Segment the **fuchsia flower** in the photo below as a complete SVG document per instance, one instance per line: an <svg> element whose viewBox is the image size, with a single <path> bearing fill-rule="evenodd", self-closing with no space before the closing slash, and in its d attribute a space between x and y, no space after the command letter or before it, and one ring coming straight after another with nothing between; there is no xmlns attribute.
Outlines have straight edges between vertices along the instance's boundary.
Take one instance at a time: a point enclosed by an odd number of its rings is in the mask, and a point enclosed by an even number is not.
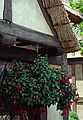
<svg viewBox="0 0 83 120"><path fill-rule="evenodd" d="M60 91L64 92L66 88L67 87L64 87L60 89L62 90Z"/></svg>
<svg viewBox="0 0 83 120"><path fill-rule="evenodd" d="M15 96L11 96L10 98L15 98Z"/></svg>
<svg viewBox="0 0 83 120"><path fill-rule="evenodd" d="M65 89L67 88L64 87L62 88L61 89L62 96L63 94L65 97L66 93L65 95Z"/></svg>
<svg viewBox="0 0 83 120"><path fill-rule="evenodd" d="M37 96L32 97L35 99L36 97Z"/></svg>
<svg viewBox="0 0 83 120"><path fill-rule="evenodd" d="M14 104L18 103L16 101L16 98L13 102L13 104Z"/></svg>
<svg viewBox="0 0 83 120"><path fill-rule="evenodd" d="M70 84L70 80L69 82L70 77L69 76L66 80L66 83Z"/></svg>
<svg viewBox="0 0 83 120"><path fill-rule="evenodd" d="M60 82L61 84L64 83L65 79L65 76L63 75L62 74Z"/></svg>
<svg viewBox="0 0 83 120"><path fill-rule="evenodd" d="M21 85L17 85L16 88L17 90L21 90L22 88L22 86Z"/></svg>
<svg viewBox="0 0 83 120"><path fill-rule="evenodd" d="M76 89L76 86L74 85L72 85L71 89L74 90Z"/></svg>
<svg viewBox="0 0 83 120"><path fill-rule="evenodd" d="M60 115L65 116L67 115L67 110L66 106L63 110L62 114Z"/></svg>
<svg viewBox="0 0 83 120"><path fill-rule="evenodd" d="M79 94L78 93L75 95L79 97Z"/></svg>
<svg viewBox="0 0 83 120"><path fill-rule="evenodd" d="M67 110L71 109L71 104L68 104L66 107Z"/></svg>
<svg viewBox="0 0 83 120"><path fill-rule="evenodd" d="M76 98L74 98L73 101L76 102L81 98L78 97Z"/></svg>
<svg viewBox="0 0 83 120"><path fill-rule="evenodd" d="M67 114L67 111L71 109L71 104L70 103L66 106L65 106L61 115L64 116L68 115Z"/></svg>

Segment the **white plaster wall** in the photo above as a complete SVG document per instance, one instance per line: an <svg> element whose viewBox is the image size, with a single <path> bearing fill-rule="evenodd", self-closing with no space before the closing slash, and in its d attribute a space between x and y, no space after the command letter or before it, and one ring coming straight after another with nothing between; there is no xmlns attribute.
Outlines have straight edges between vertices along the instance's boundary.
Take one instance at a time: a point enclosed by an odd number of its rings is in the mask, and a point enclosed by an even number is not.
<svg viewBox="0 0 83 120"><path fill-rule="evenodd" d="M4 0L0 0L0 19L3 19L3 14L4 4Z"/></svg>
<svg viewBox="0 0 83 120"><path fill-rule="evenodd" d="M78 80L77 82L76 80L76 85L78 89L77 92L78 92L80 97L83 97L83 80Z"/></svg>
<svg viewBox="0 0 83 120"><path fill-rule="evenodd" d="M63 120L63 118L60 114L60 111L55 110L57 109L56 106L57 105L53 105L49 108L47 108L47 120Z"/></svg>
<svg viewBox="0 0 83 120"><path fill-rule="evenodd" d="M17 0L12 0L13 4L12 4L13 6L12 7L13 11L12 9L13 13L13 22L20 25L33 29L44 33L51 34L52 36L52 33L47 23L46 22L46 21L43 15L37 2L37 0L19 0L21 1Z"/></svg>
<svg viewBox="0 0 83 120"><path fill-rule="evenodd" d="M79 119L79 120L83 120L83 104L78 104L77 107L77 112Z"/></svg>

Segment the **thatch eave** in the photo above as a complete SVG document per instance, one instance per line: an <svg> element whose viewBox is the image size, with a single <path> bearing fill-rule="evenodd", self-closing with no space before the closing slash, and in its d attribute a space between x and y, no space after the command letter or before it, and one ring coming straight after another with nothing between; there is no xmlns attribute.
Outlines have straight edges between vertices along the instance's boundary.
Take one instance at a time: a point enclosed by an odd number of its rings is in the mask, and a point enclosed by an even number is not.
<svg viewBox="0 0 83 120"><path fill-rule="evenodd" d="M67 12L68 16L71 21L72 22L77 24L78 23L82 22L83 20L83 18L79 11L73 10L69 5L64 2L63 3L65 8Z"/></svg>
<svg viewBox="0 0 83 120"><path fill-rule="evenodd" d="M64 6L64 5L61 0L42 0L43 5L46 10L47 8L47 11L52 21L54 27L57 33L58 37L58 39L66 53L78 51L80 48L80 46L78 40L75 35L70 24L70 21L66 10Z"/></svg>

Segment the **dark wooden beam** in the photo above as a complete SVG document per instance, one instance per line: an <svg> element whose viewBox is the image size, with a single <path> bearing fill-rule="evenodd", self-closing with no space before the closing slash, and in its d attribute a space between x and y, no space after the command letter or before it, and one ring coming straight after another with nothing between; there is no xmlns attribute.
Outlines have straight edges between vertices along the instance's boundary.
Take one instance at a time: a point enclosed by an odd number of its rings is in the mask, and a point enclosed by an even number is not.
<svg viewBox="0 0 83 120"><path fill-rule="evenodd" d="M79 64L83 64L83 57L79 57L77 58L68 58L68 64L71 65Z"/></svg>
<svg viewBox="0 0 83 120"><path fill-rule="evenodd" d="M61 56L50 56L49 59L49 63L53 65L56 65L61 66Z"/></svg>
<svg viewBox="0 0 83 120"><path fill-rule="evenodd" d="M33 44L29 42L30 43L24 42L19 42L21 43L16 43L16 46L23 46L30 45L34 45L34 42Z"/></svg>
<svg viewBox="0 0 83 120"><path fill-rule="evenodd" d="M24 41L29 42L36 43L37 45L37 43L41 45L43 45L49 47L54 47L58 49L58 47L60 51L58 51L62 53L61 54L64 52L62 48L58 42L57 43L56 38L57 37L53 36L39 32L38 31L32 30L28 28L24 27L14 24L13 23L9 24L4 21L1 21L0 19L0 34L7 34L12 36L16 36L18 41L22 42L26 42Z"/></svg>
<svg viewBox="0 0 83 120"><path fill-rule="evenodd" d="M0 46L0 61L1 59L4 60L13 60L17 59L27 62L33 62L34 58L37 56L37 52L32 50L20 48L12 46L13 47L4 46Z"/></svg>
<svg viewBox="0 0 83 120"><path fill-rule="evenodd" d="M60 54L59 49L55 48L40 48L39 51L39 53L43 55L48 54L49 57L55 56L59 56Z"/></svg>
<svg viewBox="0 0 83 120"><path fill-rule="evenodd" d="M29 62L33 62L34 59L37 55L37 51L29 49L19 48L20 47L10 46L10 47L6 45L4 46L0 46L0 59L9 60L19 59L23 61ZM48 57L56 56L58 53L57 54L57 49L53 48L44 48L46 49L42 48L38 50L38 53L43 55L48 54Z"/></svg>
<svg viewBox="0 0 83 120"><path fill-rule="evenodd" d="M12 22L12 0L4 0L4 5L3 18L6 22Z"/></svg>

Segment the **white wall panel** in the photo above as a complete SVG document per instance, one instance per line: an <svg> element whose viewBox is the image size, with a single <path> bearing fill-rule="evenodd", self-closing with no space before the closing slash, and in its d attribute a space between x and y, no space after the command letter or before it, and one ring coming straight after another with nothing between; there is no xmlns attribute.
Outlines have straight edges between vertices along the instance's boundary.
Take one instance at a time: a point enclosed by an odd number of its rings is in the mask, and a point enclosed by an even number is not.
<svg viewBox="0 0 83 120"><path fill-rule="evenodd" d="M0 19L3 19L3 14L4 4L4 0L0 0Z"/></svg>
<svg viewBox="0 0 83 120"><path fill-rule="evenodd" d="M21 1L17 0L12 0L12 4L13 18L13 22L20 25L33 29L44 33L51 34L52 36L52 33L47 23L46 22L46 21L37 2L37 0L19 0Z"/></svg>

